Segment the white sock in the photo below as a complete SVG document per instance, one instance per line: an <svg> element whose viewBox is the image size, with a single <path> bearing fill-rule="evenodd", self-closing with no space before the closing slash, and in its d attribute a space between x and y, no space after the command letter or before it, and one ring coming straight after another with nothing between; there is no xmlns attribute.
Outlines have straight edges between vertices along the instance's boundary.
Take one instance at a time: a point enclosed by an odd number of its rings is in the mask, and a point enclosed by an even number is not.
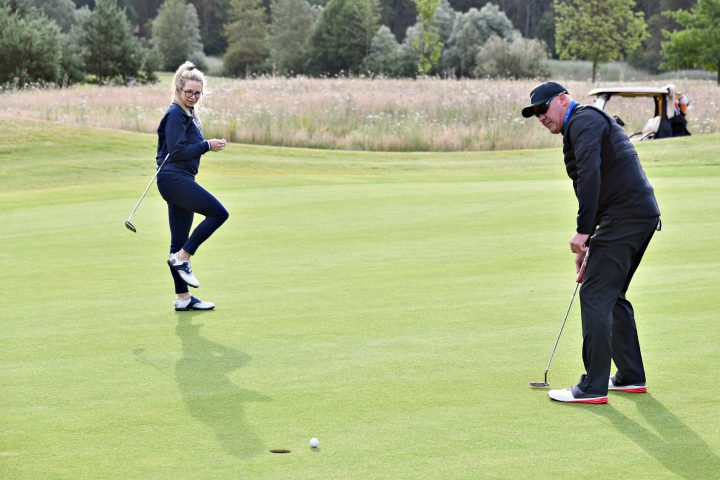
<svg viewBox="0 0 720 480"><path fill-rule="evenodd" d="M190 302L192 297L190 297L186 299L182 299L181 297L177 297L177 301L182 307L187 306Z"/></svg>

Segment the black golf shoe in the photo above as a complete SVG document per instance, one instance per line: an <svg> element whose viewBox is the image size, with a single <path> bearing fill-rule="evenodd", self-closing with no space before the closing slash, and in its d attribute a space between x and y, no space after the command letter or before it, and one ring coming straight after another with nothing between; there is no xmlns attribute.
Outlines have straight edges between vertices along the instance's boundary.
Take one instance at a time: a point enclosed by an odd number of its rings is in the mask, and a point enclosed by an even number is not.
<svg viewBox="0 0 720 480"><path fill-rule="evenodd" d="M171 253L167 261L168 265L177 272L185 283L190 286L195 288L199 288L199 282L194 275L189 261L182 261L178 258L176 253Z"/></svg>

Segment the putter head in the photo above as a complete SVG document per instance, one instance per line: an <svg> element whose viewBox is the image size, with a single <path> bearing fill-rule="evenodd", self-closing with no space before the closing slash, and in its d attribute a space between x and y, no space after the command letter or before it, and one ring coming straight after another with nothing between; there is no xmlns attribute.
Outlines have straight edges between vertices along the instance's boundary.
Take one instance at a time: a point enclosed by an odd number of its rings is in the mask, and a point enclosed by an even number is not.
<svg viewBox="0 0 720 480"><path fill-rule="evenodd" d="M137 231L134 225L128 220L124 222L126 223L125 224L126 228L130 230L135 233L137 232Z"/></svg>
<svg viewBox="0 0 720 480"><path fill-rule="evenodd" d="M534 388L544 388L549 386L549 383L545 382L530 382L529 385Z"/></svg>

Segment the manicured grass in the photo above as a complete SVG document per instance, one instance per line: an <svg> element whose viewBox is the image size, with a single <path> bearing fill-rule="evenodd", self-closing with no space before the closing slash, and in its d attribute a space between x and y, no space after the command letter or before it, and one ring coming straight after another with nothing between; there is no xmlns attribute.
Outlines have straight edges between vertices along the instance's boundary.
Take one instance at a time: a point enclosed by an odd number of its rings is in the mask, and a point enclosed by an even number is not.
<svg viewBox="0 0 720 480"><path fill-rule="evenodd" d="M269 479L688 478L713 478L720 467L719 366L718 284L720 277L719 135L647 142L638 148L663 210L664 228L655 238L628 294L636 309L651 393L647 395L613 394L607 406L569 406L548 401L543 390L531 390L526 383L540 380L574 284L574 268L566 244L574 227L575 202L558 149L456 154L379 154L231 146L225 152L204 157L199 182L215 193L231 213L229 221L200 250L192 263L202 286L195 294L219 305L213 313L177 313L172 310L173 288L164 262L169 238L164 203L154 187L134 218L139 233L131 234L121 225L153 173L154 136L36 122L0 122L7 139L0 147L0 259L4 299L0 337L0 479ZM579 313L575 305L548 377L554 387L570 387L581 373ZM309 449L310 437L320 438L320 450ZM275 456L268 450L285 448L293 453Z"/></svg>

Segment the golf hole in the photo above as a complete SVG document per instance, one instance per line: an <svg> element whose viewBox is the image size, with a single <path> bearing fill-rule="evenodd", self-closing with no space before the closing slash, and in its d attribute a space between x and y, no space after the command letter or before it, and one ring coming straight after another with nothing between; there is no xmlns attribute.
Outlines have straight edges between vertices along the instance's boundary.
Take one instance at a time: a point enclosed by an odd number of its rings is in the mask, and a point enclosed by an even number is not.
<svg viewBox="0 0 720 480"><path fill-rule="evenodd" d="M291 451L287 449L272 449L271 448L270 453L277 454L286 454L291 453Z"/></svg>

